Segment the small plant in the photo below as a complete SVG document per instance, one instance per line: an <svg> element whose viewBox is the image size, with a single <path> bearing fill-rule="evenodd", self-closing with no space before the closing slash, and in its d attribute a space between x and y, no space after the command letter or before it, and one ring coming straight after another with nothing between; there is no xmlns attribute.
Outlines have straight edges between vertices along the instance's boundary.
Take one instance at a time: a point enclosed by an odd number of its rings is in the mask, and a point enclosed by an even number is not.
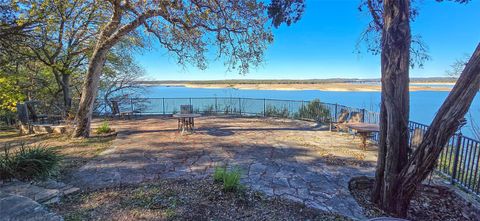
<svg viewBox="0 0 480 221"><path fill-rule="evenodd" d="M216 182L222 182L224 191L235 191L240 189L241 187L240 180L241 176L241 172L240 169L236 168L229 170L224 166L222 167L216 167L213 175L215 183Z"/></svg>
<svg viewBox="0 0 480 221"><path fill-rule="evenodd" d="M96 131L97 134L105 134L109 133L113 131L110 127L107 121L105 121L100 125L101 126L97 128Z"/></svg>
<svg viewBox="0 0 480 221"><path fill-rule="evenodd" d="M15 178L21 180L41 180L57 174L62 157L57 152L50 148L43 146L35 146L27 147L23 142L17 151L12 152L10 146L6 144L4 147L4 154L0 156L0 179L10 179Z"/></svg>
<svg viewBox="0 0 480 221"><path fill-rule="evenodd" d="M241 186L240 183L240 181L241 173L239 169L234 169L231 171L227 171L224 173L223 182L223 187L225 191L232 191L239 190Z"/></svg>
<svg viewBox="0 0 480 221"><path fill-rule="evenodd" d="M223 178L226 172L226 168L224 167L215 167L214 173L213 176L215 182L223 182Z"/></svg>

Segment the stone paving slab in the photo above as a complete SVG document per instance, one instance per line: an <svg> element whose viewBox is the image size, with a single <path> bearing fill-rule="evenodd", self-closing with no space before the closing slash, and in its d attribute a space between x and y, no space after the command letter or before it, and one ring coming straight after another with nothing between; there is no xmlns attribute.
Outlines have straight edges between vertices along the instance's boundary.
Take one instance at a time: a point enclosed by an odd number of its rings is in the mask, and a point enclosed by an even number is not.
<svg viewBox="0 0 480 221"><path fill-rule="evenodd" d="M19 181L15 181L0 183L0 221L5 220L63 220L62 218L48 211L43 205L46 205L59 202L61 196L73 193L79 190L79 188L52 180L45 180L47 181L37 182L33 184Z"/></svg>
<svg viewBox="0 0 480 221"><path fill-rule="evenodd" d="M210 177L215 166L224 165L241 168L242 172L241 182L248 187L262 192L270 196L287 198L315 208L338 213L357 219L365 219L361 208L349 193L348 182L351 177L363 175L373 176L376 157L376 147L372 146L366 151L359 149L360 141L349 135L326 131L313 123L304 121L254 118L237 118L203 117L196 120L197 129L196 133L183 136L176 131L177 122L173 119L152 117L134 120L119 120L111 123L119 133L113 144L114 149L91 161L74 174L72 182L85 188L99 188L124 184L134 184L159 179L186 177L199 178Z"/></svg>
<svg viewBox="0 0 480 221"><path fill-rule="evenodd" d="M32 221L63 221L62 217L48 211L45 207L38 203L27 197L11 194L0 192L0 221L23 221L27 220Z"/></svg>

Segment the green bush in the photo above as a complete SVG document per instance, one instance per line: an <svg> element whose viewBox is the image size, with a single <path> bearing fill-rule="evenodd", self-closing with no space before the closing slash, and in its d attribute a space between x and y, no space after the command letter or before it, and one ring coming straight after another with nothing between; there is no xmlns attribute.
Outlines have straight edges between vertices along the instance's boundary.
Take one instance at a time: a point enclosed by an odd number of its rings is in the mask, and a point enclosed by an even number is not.
<svg viewBox="0 0 480 221"><path fill-rule="evenodd" d="M241 176L241 172L240 169L236 168L229 170L228 171L226 167L216 167L214 173L214 181L217 182L222 182L224 191L235 191L240 189L241 187L240 180Z"/></svg>
<svg viewBox="0 0 480 221"><path fill-rule="evenodd" d="M315 120L319 122L326 122L329 120L330 116L330 111L321 103L319 99L316 99L309 102L308 105L305 105L301 107L295 117L295 118L304 119L311 119Z"/></svg>
<svg viewBox="0 0 480 221"><path fill-rule="evenodd" d="M287 107L279 108L276 107L272 105L268 105L265 110L265 111L264 115L268 117L273 117L288 118L290 115L289 111Z"/></svg>
<svg viewBox="0 0 480 221"><path fill-rule="evenodd" d="M107 121L105 121L100 125L101 126L97 128L96 131L97 134L104 134L109 133L113 131L110 127Z"/></svg>
<svg viewBox="0 0 480 221"><path fill-rule="evenodd" d="M3 155L0 155L0 179L10 179L15 178L21 180L41 180L57 174L62 157L57 152L50 148L43 146L34 146L28 147L22 143L18 150L12 152L9 145L5 145Z"/></svg>

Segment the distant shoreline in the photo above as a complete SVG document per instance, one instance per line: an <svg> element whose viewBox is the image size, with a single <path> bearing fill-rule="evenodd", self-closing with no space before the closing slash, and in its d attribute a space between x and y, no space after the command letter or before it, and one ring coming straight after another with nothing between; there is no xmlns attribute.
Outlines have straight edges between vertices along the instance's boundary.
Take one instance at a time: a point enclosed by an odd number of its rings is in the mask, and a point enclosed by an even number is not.
<svg viewBox="0 0 480 221"><path fill-rule="evenodd" d="M290 90L294 91L305 90L333 91L344 92L356 91L363 92L378 92L381 90L381 86L377 85L357 83L303 83L297 84L293 83L285 84L273 83L263 84L259 83L253 84L244 83L238 84L218 84L210 83L206 84L198 83L160 83L158 84L150 84L148 85L175 86L180 86L192 88L231 88L235 89L258 90ZM414 82L410 84L410 91L450 91L451 87L433 86L428 85L453 85L455 82Z"/></svg>

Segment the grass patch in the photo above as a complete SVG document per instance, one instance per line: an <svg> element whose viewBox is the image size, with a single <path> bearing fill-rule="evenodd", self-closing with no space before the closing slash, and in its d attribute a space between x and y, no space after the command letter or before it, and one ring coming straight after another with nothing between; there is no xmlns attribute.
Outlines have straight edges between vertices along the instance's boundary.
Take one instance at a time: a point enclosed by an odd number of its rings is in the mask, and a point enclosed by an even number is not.
<svg viewBox="0 0 480 221"><path fill-rule="evenodd" d="M13 152L17 151L21 148L22 144L30 146L47 146L62 156L63 156L63 160L60 162L58 178L62 180L70 175L72 171L76 170L104 151L110 148L115 137L98 137L83 139L72 139L66 135L50 134L27 135L21 136L13 130L8 132L14 134L10 137L2 137L0 134L0 155L4 154L2 148L5 146Z"/></svg>
<svg viewBox="0 0 480 221"><path fill-rule="evenodd" d="M230 170L229 170L224 166L219 166L215 168L213 176L215 182L223 183L223 187L224 191L236 191L241 189L242 187L240 183L241 174L241 170L238 168L234 168Z"/></svg>
<svg viewBox="0 0 480 221"><path fill-rule="evenodd" d="M106 134L112 132L113 132L113 130L109 125L108 121L104 121L96 130L96 133L99 134Z"/></svg>
<svg viewBox="0 0 480 221"><path fill-rule="evenodd" d="M215 182L223 182L223 178L226 171L226 168L224 167L216 166L214 172L213 177Z"/></svg>
<svg viewBox="0 0 480 221"><path fill-rule="evenodd" d="M27 146L23 143L18 149L12 150L6 143L4 147L4 153L0 157L0 179L6 179L6 180L14 178L21 180L42 180L58 174L60 162L62 158L53 148L39 145L37 146Z"/></svg>

